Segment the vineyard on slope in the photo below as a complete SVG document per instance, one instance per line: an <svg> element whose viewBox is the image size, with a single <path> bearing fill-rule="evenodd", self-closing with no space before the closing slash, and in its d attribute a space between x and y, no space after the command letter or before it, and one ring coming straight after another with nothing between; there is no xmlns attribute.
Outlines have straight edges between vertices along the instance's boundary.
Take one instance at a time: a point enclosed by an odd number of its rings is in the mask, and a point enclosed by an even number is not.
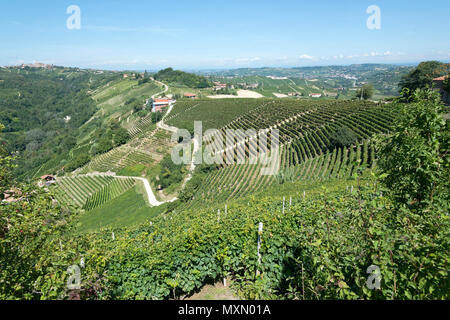
<svg viewBox="0 0 450 320"><path fill-rule="evenodd" d="M348 102L324 101L304 101L285 100L266 103L240 116L221 129L223 133L228 129L260 129L275 128L280 131L279 142L281 147L279 163L280 167L280 174L288 174L291 181L306 180L320 180L345 178L354 174L355 164L373 167L376 159L375 149L370 140L373 134L389 132L391 120L395 117L395 108L389 106L357 101ZM207 174L194 196L195 201L189 205L195 206L205 201L218 202L244 196L259 191L278 182L278 176L261 176L261 170L264 166L259 162L253 165L247 161L242 164L222 164L219 169ZM225 152L235 158L239 154L243 154L247 157L257 150L258 144L255 139L246 139L245 135L239 136L239 130L237 136L236 147ZM335 145L332 136L335 131L343 127L350 128L354 133L357 140L352 146L344 147ZM212 140L216 151L225 147ZM275 114L272 112L275 108L279 111Z"/></svg>
<svg viewBox="0 0 450 320"><path fill-rule="evenodd" d="M80 176L58 178L56 185L52 187L52 189L56 199L63 205L72 205L89 210L90 210L118 196L134 186L135 182L134 178L124 179L106 175L98 175L92 176L82 175Z"/></svg>
<svg viewBox="0 0 450 320"><path fill-rule="evenodd" d="M124 179L117 178L107 185L105 185L102 189L98 191L88 198L83 208L88 211L100 206L105 203L119 196L124 193L135 185L136 181L132 178L128 178Z"/></svg>

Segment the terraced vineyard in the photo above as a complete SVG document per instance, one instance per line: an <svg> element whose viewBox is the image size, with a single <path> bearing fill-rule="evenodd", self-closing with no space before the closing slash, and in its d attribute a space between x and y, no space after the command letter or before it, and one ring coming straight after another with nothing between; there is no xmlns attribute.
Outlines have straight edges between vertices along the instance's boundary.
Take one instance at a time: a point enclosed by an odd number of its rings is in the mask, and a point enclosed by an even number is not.
<svg viewBox="0 0 450 320"><path fill-rule="evenodd" d="M245 134L246 130L279 129L279 145L288 145L293 154L290 158L289 164L294 165L332 150L333 146L330 142L330 137L333 132L340 127L345 126L352 129L360 141L370 138L375 133L386 132L389 128L389 123L394 115L393 110L389 107L368 102L361 102L357 101L349 102L323 101L318 103L314 101L277 100L265 103L235 119L220 130L225 137L225 130L232 129L237 133L236 142L241 145L247 154L252 153L257 149L257 135L249 139ZM224 148L215 140L214 144L217 151Z"/></svg>
<svg viewBox="0 0 450 320"><path fill-rule="evenodd" d="M105 186L111 183L115 179L110 176L78 176L76 177L66 177L58 178L56 186L54 189L55 196L58 201L65 204L69 204L77 206L82 207L88 198L99 190L100 190Z"/></svg>
<svg viewBox="0 0 450 320"><path fill-rule="evenodd" d="M197 100L187 102L177 102L172 111L165 121L168 125L189 130L191 132L193 132L194 125L194 121L202 121L203 125L203 132L210 128L221 128L237 117L266 103L272 100L260 99L237 99L219 99Z"/></svg>
<svg viewBox="0 0 450 320"><path fill-rule="evenodd" d="M121 179L123 178L116 178L110 183L106 185L101 189L88 198L83 208L83 209L87 210L91 210L102 205L103 204L119 196L127 191L134 186L136 182L135 179L131 178Z"/></svg>
<svg viewBox="0 0 450 320"><path fill-rule="evenodd" d="M306 101L280 100L267 102L235 119L221 129L223 133L228 129L242 130L255 129L278 129L281 149L279 162L280 172L289 174L292 180L321 180L345 178L351 176L355 169L355 164L358 160L361 166L372 167L375 162L375 151L370 141L373 134L382 133L389 131L391 121L395 115L395 110L388 106L366 102ZM271 176L261 175L262 164L251 164L247 161L243 164L228 165L224 163L220 169L208 174L201 187L196 193L195 198L202 201L209 199L213 202L218 202L253 194L278 182L276 175ZM351 128L359 141L356 145L346 148L337 147L333 145L331 135L339 128L344 126ZM256 139L249 139L238 133L235 148L225 152L230 153L235 157L239 154L245 153L246 158L257 150L258 144ZM224 149L216 143L216 150ZM261 151L270 151L270 147Z"/></svg>
<svg viewBox="0 0 450 320"><path fill-rule="evenodd" d="M129 134L131 138L134 138L140 134L140 133L148 131L150 129L155 126L152 122L152 120L151 113L150 113L141 119L139 119L127 128Z"/></svg>
<svg viewBox="0 0 450 320"><path fill-rule="evenodd" d="M334 150L306 160L300 164L291 166L289 162L293 153L289 147L283 149L280 159L280 173L289 173L291 177L292 181L320 181L350 177L355 171L355 163L359 160L359 165L367 167L373 167L375 160L374 148L367 139L361 144L348 148L337 148ZM259 192L270 186L278 183L278 179L277 175L261 175L262 164L247 164L226 166L209 174L202 184L202 188L198 190L195 198L202 202L209 199L212 202L219 202L242 197Z"/></svg>
<svg viewBox="0 0 450 320"><path fill-rule="evenodd" d="M59 202L68 205L72 205L84 208L89 210L106 202L120 195L128 190L135 185L135 180L132 178L118 178L106 175L86 176L81 175L79 176L58 178L56 186L52 188L56 198Z"/></svg>
<svg viewBox="0 0 450 320"><path fill-rule="evenodd" d="M126 167L135 165L140 164L148 165L152 164L154 160L151 155L145 152L130 147L122 146L124 147L117 148L96 157L78 172L84 174L95 171L102 172L109 172L107 171L117 172Z"/></svg>

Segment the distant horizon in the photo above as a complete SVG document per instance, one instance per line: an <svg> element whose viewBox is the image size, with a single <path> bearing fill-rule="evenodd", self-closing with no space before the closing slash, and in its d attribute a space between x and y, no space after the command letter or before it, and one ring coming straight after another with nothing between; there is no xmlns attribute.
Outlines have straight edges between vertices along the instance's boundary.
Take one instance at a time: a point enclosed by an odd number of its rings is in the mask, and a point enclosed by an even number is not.
<svg viewBox="0 0 450 320"><path fill-rule="evenodd" d="M363 65L375 65L398 66L402 66L409 67L416 66L422 62L427 61L432 61L435 59L426 60L415 62L382 63L378 62L355 63L345 64L327 64L303 66L269 66L253 67L249 66L235 67L215 67L207 68L209 67L199 68L178 68L171 66L166 66L152 69L148 68L126 69L128 68L119 69L115 68L95 67L96 66L87 67L72 65L59 65L36 60L13 65L2 65L1 67L5 68L18 67L22 65L26 65L40 63L56 67L75 68L89 70L98 70L111 71L124 72L128 71L149 72L156 72L168 68L173 68L174 70L178 70L186 72L227 71L247 69L299 69L306 68L329 67L345 67ZM435 60L444 63L450 63L450 60Z"/></svg>

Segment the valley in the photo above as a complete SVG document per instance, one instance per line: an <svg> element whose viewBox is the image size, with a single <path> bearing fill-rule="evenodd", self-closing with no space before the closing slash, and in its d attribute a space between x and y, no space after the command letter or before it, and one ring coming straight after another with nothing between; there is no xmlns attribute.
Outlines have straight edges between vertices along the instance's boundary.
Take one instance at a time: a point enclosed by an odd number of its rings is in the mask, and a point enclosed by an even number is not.
<svg viewBox="0 0 450 320"><path fill-rule="evenodd" d="M420 118L420 106L436 119L438 151L446 148L445 139L448 135L448 122L441 120L449 107L430 98L404 103L401 94L393 97L378 87L372 96L339 94L335 89L350 80L358 69L358 86L380 72L396 70L391 81L395 81L399 67L393 66L374 72L379 66L348 67L333 86L323 74L337 75L333 69L313 69L298 77L303 70L234 70L218 73L190 74L168 68L157 73L71 69L56 67L52 70L10 68L1 72L0 95L11 105L22 103L24 98L40 102L33 89L19 97L14 81L30 81L29 86L62 91L58 101L38 104L40 108L47 108L46 125L26 121L26 115L16 110L10 114L1 113L6 126L5 145L17 155L20 167L11 169L17 183L10 193L29 182L35 190L27 194L35 222L31 225L20 224L29 236L34 234L36 225L50 236L35 245L45 252L45 261L40 262L47 273L59 261L69 264L84 259L87 267L83 272L83 289L76 292L84 299L178 299L215 294L236 299L362 299L408 298L408 292L369 291L364 284L367 266L373 263L385 265L386 286L410 288L411 281L388 278L391 266L416 265L411 256L420 241L433 241L417 229L407 248L398 248L395 260L390 260L389 251L380 251L380 246L397 246L397 238L410 227L407 216L413 212L419 194L401 211L381 171L394 149L382 143L388 137L402 136L398 129L408 107L418 113L410 121ZM434 235L438 225L440 241L433 264L439 278L446 277L444 248L448 241L448 221L433 214L430 229ZM47 274L31 283L45 290L45 297L64 299L70 291L64 285L66 273L58 271L54 286L47 290L44 284L52 281ZM448 164L439 151L433 161L441 163L445 171L436 170L440 183L433 192L443 199L448 196ZM12 213L26 206L23 197L1 206ZM445 287L433 292L427 288L414 293L421 297L445 296ZM175 162L173 151L188 149L181 164ZM80 112L69 102L75 98L85 104ZM45 203L47 215L40 214L39 201ZM444 212L449 205L444 199L438 212ZM429 90L422 94L438 97L437 92ZM256 86L238 89L242 82ZM233 133L231 144L224 138ZM228 288L217 283L230 283ZM202 130L195 132L199 122Z"/></svg>

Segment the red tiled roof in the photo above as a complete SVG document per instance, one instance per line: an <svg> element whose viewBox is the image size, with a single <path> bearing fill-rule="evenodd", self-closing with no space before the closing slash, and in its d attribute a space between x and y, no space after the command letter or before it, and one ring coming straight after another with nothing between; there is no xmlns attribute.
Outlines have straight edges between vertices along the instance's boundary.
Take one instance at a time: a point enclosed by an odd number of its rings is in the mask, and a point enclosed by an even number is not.
<svg viewBox="0 0 450 320"><path fill-rule="evenodd" d="M447 74L446 76L442 76L437 78L434 78L433 81L441 81L445 80L448 76Z"/></svg>
<svg viewBox="0 0 450 320"><path fill-rule="evenodd" d="M51 175L44 175L40 177L42 178L41 179L53 178L53 179L55 178Z"/></svg>
<svg viewBox="0 0 450 320"><path fill-rule="evenodd" d="M185 93L184 96L188 97L197 96L195 94L191 93Z"/></svg>

